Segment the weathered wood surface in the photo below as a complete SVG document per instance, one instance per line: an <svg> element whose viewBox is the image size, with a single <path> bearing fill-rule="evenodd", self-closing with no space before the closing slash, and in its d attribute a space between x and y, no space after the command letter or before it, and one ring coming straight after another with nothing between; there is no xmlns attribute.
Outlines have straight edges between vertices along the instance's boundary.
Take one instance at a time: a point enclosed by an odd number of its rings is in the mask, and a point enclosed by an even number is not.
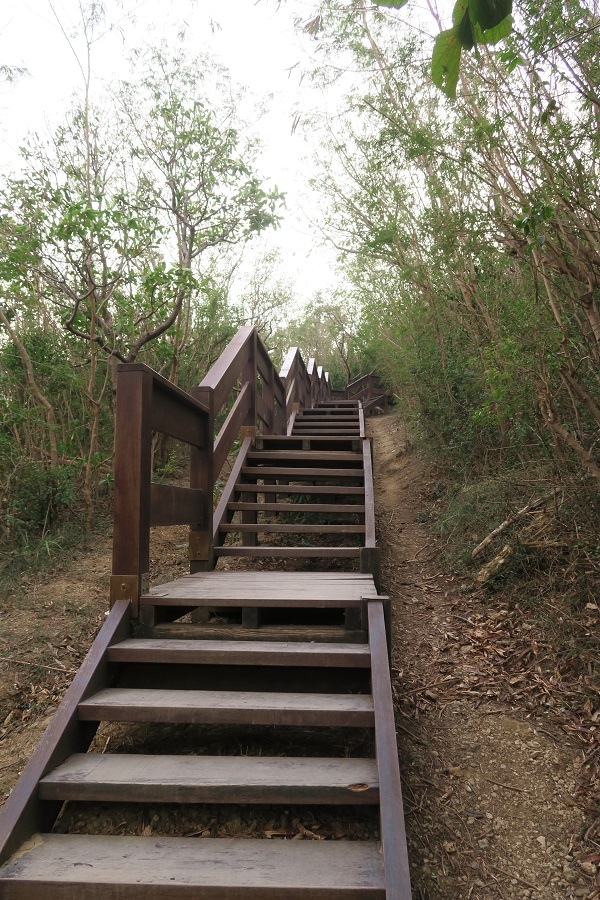
<svg viewBox="0 0 600 900"><path fill-rule="evenodd" d="M360 548L344 546L318 547L288 547L261 545L252 547L236 545L219 546L215 551L215 555L220 556L258 558L285 558L289 559L308 558L360 558Z"/></svg>
<svg viewBox="0 0 600 900"><path fill-rule="evenodd" d="M210 665L220 664L235 665L354 667L370 668L370 649L364 644L299 643L295 642L193 640L181 640L155 639L128 639L108 648L108 660L118 662L178 663Z"/></svg>
<svg viewBox="0 0 600 900"><path fill-rule="evenodd" d="M309 525L301 524L282 524L278 523L264 524L234 524L230 523L220 526L220 531L225 532L253 532L260 533L321 534L327 534L331 533L342 534L359 534L365 532L365 526L344 524L338 525L316 524Z"/></svg>
<svg viewBox="0 0 600 900"><path fill-rule="evenodd" d="M373 759L242 756L190 756L176 755L150 756L139 754L76 754L47 775L40 783L40 796L45 799L109 802L227 803L376 804L379 799L377 765Z"/></svg>
<svg viewBox="0 0 600 900"><path fill-rule="evenodd" d="M152 627L140 629L146 635L150 635L154 638L179 639L197 639L239 641L245 641L253 639L275 642L304 642L308 641L340 643L354 642L362 644L367 643L367 631L360 628L348 628L338 625L263 625L253 628L247 628L239 625L210 623L205 625L193 623L160 623Z"/></svg>
<svg viewBox="0 0 600 900"><path fill-rule="evenodd" d="M13 860L1 874L1 895L4 900L112 900L167 900L172 897L197 900L199 896L208 900L285 900L385 900L381 851L379 842L262 841L255 840L69 835L44 835L32 840L30 849Z"/></svg>
<svg viewBox="0 0 600 900"><path fill-rule="evenodd" d="M281 460L285 461L296 460L301 461L314 460L317 455L317 452L312 450L272 450L266 449L258 451L252 451L248 454L248 458L255 461L266 460ZM362 453L351 451L327 450L318 450L318 458L320 462L328 461L339 462L355 462L362 465Z"/></svg>
<svg viewBox="0 0 600 900"><path fill-rule="evenodd" d="M165 723L323 726L336 727L340 726L369 727L373 725L373 704L370 697L363 695L324 694L210 691L122 689L115 688L102 690L79 704L79 718L86 721L153 722Z"/></svg>
<svg viewBox="0 0 600 900"><path fill-rule="evenodd" d="M348 468L323 467L319 466L311 467L278 467L261 465L252 467L246 466L241 467L241 474L245 476L252 476L256 478L267 476L292 477L296 480L300 478L323 478L333 480L350 478L355 479L362 479L364 473L362 467Z"/></svg>
<svg viewBox="0 0 600 900"><path fill-rule="evenodd" d="M360 495L365 495L364 486L328 485L294 484L268 484L258 482L254 484L243 482L236 483L236 490L247 492L260 493L267 494L271 493L282 494L294 494L307 495L311 494L324 495L339 495L343 496Z"/></svg>
<svg viewBox="0 0 600 900"><path fill-rule="evenodd" d="M214 571L185 576L172 582L156 586L141 598L142 605L195 605L230 606L255 605L278 606L294 605L310 607L315 606L338 605L359 606L363 597L377 595L372 577L368 573L274 572L228 572Z"/></svg>
<svg viewBox="0 0 600 900"><path fill-rule="evenodd" d="M262 503L252 502L237 501L229 503L229 509L236 511L251 510L275 512L294 512L301 513L314 512L344 514L351 514L365 511L365 504L355 503L340 504L316 503L289 503L283 502L279 503L269 502Z"/></svg>

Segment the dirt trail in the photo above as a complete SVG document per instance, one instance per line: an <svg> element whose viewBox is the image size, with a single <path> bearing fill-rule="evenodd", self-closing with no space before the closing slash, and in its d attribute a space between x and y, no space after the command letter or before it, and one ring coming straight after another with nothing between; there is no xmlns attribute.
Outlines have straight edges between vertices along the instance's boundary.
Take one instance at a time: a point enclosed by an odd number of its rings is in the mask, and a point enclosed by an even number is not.
<svg viewBox="0 0 600 900"><path fill-rule="evenodd" d="M593 883L594 864L577 850L585 819L574 797L578 758L577 748L563 734L549 730L539 718L526 719L521 705L501 702L477 688L491 653L488 632L493 631L494 609L488 607L478 626L483 601L464 592L463 581L442 567L436 542L425 520L435 479L407 441L406 430L392 415L369 420L373 436L379 540L383 551L383 586L392 598L394 613L393 678L414 894L420 900L485 900L497 897L506 900L551 900L600 897ZM60 570L24 579L19 589L4 602L0 615L0 802L6 797L104 617L110 567L110 536L98 539L94 550L63 562ZM153 567L166 581L185 571L185 529L157 529L152 546Z"/></svg>
<svg viewBox="0 0 600 900"><path fill-rule="evenodd" d="M373 437L379 540L383 551L383 586L392 599L394 614L393 678L414 896L423 900L448 900L500 898L507 900L555 900L559 898L600 896L593 883L594 866L575 850L585 824L583 814L574 798L579 759L577 748L565 738L546 729L540 719L526 719L521 705L500 702L474 688L488 659L489 642L471 640L477 615L494 602L465 593L464 580L444 569L426 518L436 480L410 447L404 427L389 416L369 420ZM486 619L495 617L493 609L486 609Z"/></svg>

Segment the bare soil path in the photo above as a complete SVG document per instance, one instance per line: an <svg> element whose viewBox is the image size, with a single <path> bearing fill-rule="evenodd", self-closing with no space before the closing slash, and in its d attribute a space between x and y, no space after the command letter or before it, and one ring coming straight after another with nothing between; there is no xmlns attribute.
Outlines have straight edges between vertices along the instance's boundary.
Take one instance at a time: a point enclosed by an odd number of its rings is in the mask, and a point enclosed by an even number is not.
<svg viewBox="0 0 600 900"><path fill-rule="evenodd" d="M439 548L426 519L436 478L408 442L405 428L391 415L370 420L373 435L379 535L383 553L383 581L394 608L393 680L414 892L417 900L559 900L563 898L599 898L594 838L578 792L582 763L582 748L548 718L524 702L524 686L537 676L536 640L525 622L515 626L507 604L466 591L464 581L440 562ZM5 799L104 618L110 567L110 535L97 539L94 549L66 560L55 571L23 579L18 589L3 599L0 615L0 802ZM152 546L153 568L164 581L186 571L185 530L156 529ZM520 632L507 635L508 623Z"/></svg>

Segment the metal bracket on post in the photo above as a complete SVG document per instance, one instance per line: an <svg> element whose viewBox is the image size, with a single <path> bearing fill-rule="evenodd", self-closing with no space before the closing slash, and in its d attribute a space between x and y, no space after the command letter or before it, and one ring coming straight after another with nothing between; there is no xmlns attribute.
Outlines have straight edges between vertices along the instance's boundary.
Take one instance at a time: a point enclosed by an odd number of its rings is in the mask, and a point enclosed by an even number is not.
<svg viewBox="0 0 600 900"><path fill-rule="evenodd" d="M124 599L131 602L131 617L137 619L139 612L139 600L141 595L147 593L149 586L149 576L147 572L139 576L137 575L110 575L110 608L112 608L118 600Z"/></svg>

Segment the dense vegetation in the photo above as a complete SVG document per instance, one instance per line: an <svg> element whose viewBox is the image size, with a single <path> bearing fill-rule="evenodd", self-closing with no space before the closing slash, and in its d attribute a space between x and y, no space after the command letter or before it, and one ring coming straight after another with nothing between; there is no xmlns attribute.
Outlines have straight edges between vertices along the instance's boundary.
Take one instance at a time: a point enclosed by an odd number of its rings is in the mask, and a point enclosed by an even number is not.
<svg viewBox="0 0 600 900"><path fill-rule="evenodd" d="M432 4L432 23L407 14L331 0L321 5L315 60L328 60L315 69L315 78L340 81L343 65L353 73L346 114L328 127L327 145L315 181L323 198L327 233L339 251L361 315L356 335L364 357L384 375L408 413L416 412L427 437L463 472L491 473L502 467L517 467L543 480L563 479L586 495L587 511L596 506L600 479L600 239L598 202L600 21L592 6L583 2L520 4L513 35L498 48L480 48L480 58L463 61L458 98L450 102L430 80L431 30L443 26Z"/></svg>

